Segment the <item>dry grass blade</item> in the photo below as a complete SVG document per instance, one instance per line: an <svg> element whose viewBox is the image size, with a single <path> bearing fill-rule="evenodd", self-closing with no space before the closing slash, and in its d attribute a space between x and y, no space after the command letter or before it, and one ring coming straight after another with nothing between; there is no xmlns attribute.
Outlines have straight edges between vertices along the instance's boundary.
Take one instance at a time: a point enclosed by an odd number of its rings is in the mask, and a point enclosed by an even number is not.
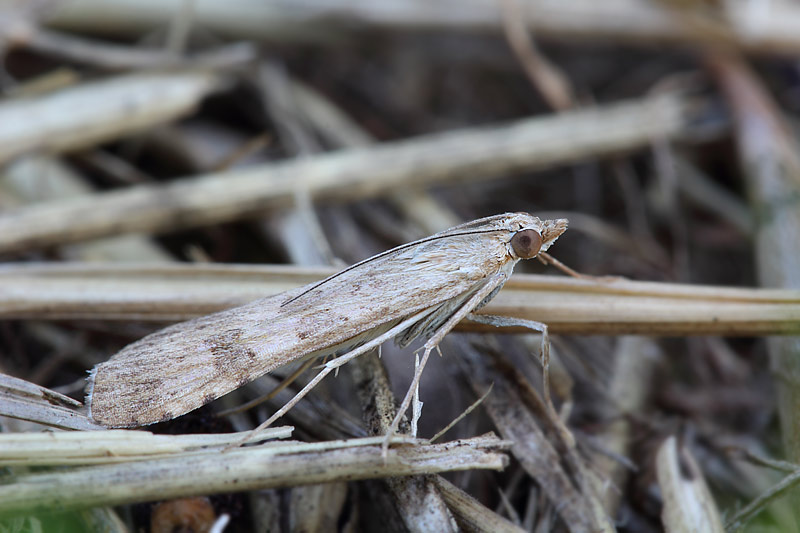
<svg viewBox="0 0 800 533"><path fill-rule="evenodd" d="M558 111L563 111L575 106L574 90L566 76L550 61L538 49L526 25L528 11L516 0L504 0L500 3L503 16L503 24L507 40L532 84L543 96L551 108Z"/></svg>
<svg viewBox="0 0 800 533"><path fill-rule="evenodd" d="M690 335L713 334L738 335L789 334L798 331L800 316L800 291L719 287L620 280L601 282L561 277L518 274L512 277L502 290L480 313L546 321L554 333L644 333L654 335ZM209 313L312 282L333 273L333 269L278 266L100 266L80 263L36 264L7 265L0 270L0 318L32 318L180 320ZM492 327L464 322L459 328L475 331L497 331Z"/></svg>
<svg viewBox="0 0 800 533"><path fill-rule="evenodd" d="M773 502L785 496L792 491L795 490L800 482L800 468L788 475L780 482L741 509L728 519L726 526L727 531L738 531Z"/></svg>
<svg viewBox="0 0 800 533"><path fill-rule="evenodd" d="M54 427L77 430L94 430L105 429L92 421L86 416L75 411L75 407L79 407L82 403L48 389L8 375L0 374L0 415L22 420L27 420Z"/></svg>
<svg viewBox="0 0 800 533"><path fill-rule="evenodd" d="M35 150L60 152L76 150L139 132L155 125L165 123L192 112L200 101L217 87L220 78L209 72L176 72L167 74L139 74L127 75L65 89L42 97L7 101L0 104L0 163L4 163L19 155Z"/></svg>
<svg viewBox="0 0 800 533"><path fill-rule="evenodd" d="M491 178L510 172L540 168L572 161L618 153L647 146L653 138L672 138L686 133L688 128L683 100L673 94L594 109L567 113L554 117L526 119L507 125L441 133L364 149L346 150L299 159L179 180L160 186L135 186L125 189L62 202L55 201L0 214L0 251L12 251L64 243L127 232L161 232L228 221L263 214L264 210L293 204L298 190L306 191L316 199L353 199L377 195L395 189ZM8 146L21 142L16 131ZM71 134L54 138L71 140Z"/></svg>
<svg viewBox="0 0 800 533"><path fill-rule="evenodd" d="M32 28L14 42L14 46L28 49L60 59L100 68L114 70L129 69L205 68L237 66L254 60L257 56L256 48L249 43L233 43L211 51L204 52L187 57L183 57L171 51L136 48L82 38L54 31Z"/></svg>
<svg viewBox="0 0 800 533"><path fill-rule="evenodd" d="M466 373L476 394L481 394L493 383L495 393L487 397L483 405L502 435L514 443L511 450L528 474L538 482L570 531L574 533L584 533L600 531L609 532L614 530L592 491L581 480L582 473L576 470L576 463L567 468L563 464L562 454L576 459L554 435L558 434L554 424L544 417L545 425L551 433L547 434L540 426L541 419L534 415L516 388L525 381L517 375L515 380L507 379L506 372L512 372L511 367L496 368L487 361L488 357L465 343L460 343L463 350L464 359L469 369ZM539 398L540 417L547 411L543 401ZM537 398L537 394L529 386L523 392Z"/></svg>
<svg viewBox="0 0 800 533"><path fill-rule="evenodd" d="M241 491L336 481L435 473L469 469L503 469L508 460L503 451L509 444L495 437L481 437L438 445L416 445L393 448L386 459L381 457L380 443L382 436L366 441L362 440L309 444L301 443L258 446L233 450L229 452L191 452L173 457L18 476L11 482L0 486L0 513L23 513L54 508L69 509L118 504L223 492ZM158 484L151 483L154 477L160 480Z"/></svg>
<svg viewBox="0 0 800 533"><path fill-rule="evenodd" d="M658 451L657 462L658 479L664 499L662 518L667 533L689 533L700 531L711 533L724 533L724 529L714 500L703 478L702 472L694 459L686 449L679 450L675 436L667 438Z"/></svg>
<svg viewBox="0 0 800 533"><path fill-rule="evenodd" d="M424 0L386 0L376 3L341 0L337 2L308 2L290 7L279 1L253 3L243 0L226 2L225 16L220 16L215 5L197 5L195 15L197 23L224 34L260 39L315 42L366 25L375 29L409 30L449 28L464 31L491 28L499 31L502 23L497 2L490 0L453 0L431 3ZM713 43L714 39L675 15L671 9L657 3L634 0L617 0L598 3L591 0L575 0L566 3L558 0L527 0L528 11L534 14L525 21L538 36L578 42L589 41L629 42L647 45L666 42L681 46ZM797 7L788 2L773 2L756 11L749 3L721 2L729 28L730 38L741 47L760 52L796 52L800 47ZM102 0L85 0L81 3L59 6L50 23L64 29L130 33L137 34L168 23L172 13L179 9L180 0L165 2L150 0L110 11L102 9Z"/></svg>
<svg viewBox="0 0 800 533"><path fill-rule="evenodd" d="M89 433L75 432L21 433L0 434L0 466L69 466L100 464L112 464L149 459L211 448L218 450L241 439L242 434L219 434L159 435L137 430L109 430ZM294 428L287 426L264 429L249 438L247 443L256 443L274 439L284 439L290 437Z"/></svg>
<svg viewBox="0 0 800 533"><path fill-rule="evenodd" d="M795 489L800 481L800 468L795 464L785 461L774 459L755 454L746 449L738 451L752 464L775 470L787 474L781 480L765 489L753 500L726 519L726 530L730 532L739 531L757 516L771 506L781 501L786 494ZM789 521L783 525L783 530L789 531L794 529L794 522Z"/></svg>
<svg viewBox="0 0 800 533"><path fill-rule="evenodd" d="M462 530L469 532L500 533L521 533L525 530L515 525L484 506L472 497L442 477L437 475L432 479L453 514Z"/></svg>

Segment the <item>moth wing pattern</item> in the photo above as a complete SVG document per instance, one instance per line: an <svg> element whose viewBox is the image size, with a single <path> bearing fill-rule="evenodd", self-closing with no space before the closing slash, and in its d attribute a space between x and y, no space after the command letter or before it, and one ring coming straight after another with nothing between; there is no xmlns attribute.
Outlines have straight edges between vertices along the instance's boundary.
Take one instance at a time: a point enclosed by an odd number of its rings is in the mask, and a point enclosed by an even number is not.
<svg viewBox="0 0 800 533"><path fill-rule="evenodd" d="M497 240L480 235L455 233L444 238L428 238L378 255L320 283L261 299L242 306L167 327L125 347L108 361L100 364L91 372L88 385L88 400L91 418L109 427L134 427L171 419L203 405L287 363L341 344L355 337L461 295L509 261L506 247Z"/></svg>

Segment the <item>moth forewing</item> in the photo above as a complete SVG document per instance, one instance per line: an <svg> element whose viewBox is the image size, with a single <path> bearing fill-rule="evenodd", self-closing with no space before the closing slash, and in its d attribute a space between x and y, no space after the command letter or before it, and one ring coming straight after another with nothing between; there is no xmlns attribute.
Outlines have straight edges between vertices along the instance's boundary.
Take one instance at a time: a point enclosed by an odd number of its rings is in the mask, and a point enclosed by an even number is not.
<svg viewBox="0 0 800 533"><path fill-rule="evenodd" d="M399 332L398 341L405 345L419 335L428 336L438 330L489 277L503 270L509 274L520 257L526 230L533 230L542 239L538 250L545 251L566 228L567 220L542 220L525 213L510 213L473 221L371 257L324 280L224 311L170 326L125 347L111 359L95 367L89 376L87 401L92 419L110 427L132 427L167 420L191 411L287 363L309 356L343 355L357 346L380 336L395 325L423 311L419 320Z"/></svg>

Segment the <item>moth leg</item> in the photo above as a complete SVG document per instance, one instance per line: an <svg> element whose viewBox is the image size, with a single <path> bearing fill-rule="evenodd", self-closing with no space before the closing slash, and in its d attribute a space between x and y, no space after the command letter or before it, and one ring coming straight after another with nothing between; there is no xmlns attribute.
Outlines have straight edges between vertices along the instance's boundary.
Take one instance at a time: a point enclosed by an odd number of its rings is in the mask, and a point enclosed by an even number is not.
<svg viewBox="0 0 800 533"><path fill-rule="evenodd" d="M426 342L423 346L423 355L419 364L415 371L412 382L385 437L382 447L384 458L388 452L388 447L391 437L396 433L403 416L410 406L415 391L418 387L424 367L427 362L431 352L454 327L484 301L496 288L501 286L507 279L508 275L501 271L492 276L457 310L451 316Z"/></svg>
<svg viewBox="0 0 800 533"><path fill-rule="evenodd" d="M432 312L435 308L428 308L402 321L382 334L359 346L337 358L325 364L322 370L290 400L270 417L256 428L248 432L240 441L230 445L225 450L240 446L258 432L268 427L292 408L329 373L353 359L379 346L384 342L394 337Z"/></svg>
<svg viewBox="0 0 800 533"><path fill-rule="evenodd" d="M415 438L418 434L418 422L421 416L421 412L423 404L420 400L419 389L418 385L414 391L412 403L411 435ZM418 354L415 354L415 369L419 366L420 362Z"/></svg>
<svg viewBox="0 0 800 533"><path fill-rule="evenodd" d="M540 351L540 357L543 370L543 385L545 400L549 409L556 413L550 392L549 368L550 354L550 350L549 333L547 325L541 322L524 319L512 318L503 316L479 314L472 313L468 317L470 321L497 327L523 327L540 333L542 337Z"/></svg>
<svg viewBox="0 0 800 533"><path fill-rule="evenodd" d="M500 327L521 327L541 333L542 338L541 340L540 355L542 367L543 393L546 405L554 421L558 426L566 442L571 444L574 440L571 434L561 419L552 401L550 386L550 375L549 371L550 353L550 348L549 333L547 325L541 322L524 319L493 315L479 314L472 313L468 317L469 320L479 323Z"/></svg>

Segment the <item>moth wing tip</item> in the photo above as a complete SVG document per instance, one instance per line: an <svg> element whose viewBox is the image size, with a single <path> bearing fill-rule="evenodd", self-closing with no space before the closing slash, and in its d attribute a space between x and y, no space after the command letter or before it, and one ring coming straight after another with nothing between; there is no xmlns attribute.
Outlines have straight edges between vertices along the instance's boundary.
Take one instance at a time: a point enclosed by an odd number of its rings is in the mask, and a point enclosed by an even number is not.
<svg viewBox="0 0 800 533"><path fill-rule="evenodd" d="M96 375L98 369L97 365L88 371L88 375L86 379L85 396L85 404L87 411L87 415L89 418L94 420L92 413L92 407L94 387L95 383Z"/></svg>

